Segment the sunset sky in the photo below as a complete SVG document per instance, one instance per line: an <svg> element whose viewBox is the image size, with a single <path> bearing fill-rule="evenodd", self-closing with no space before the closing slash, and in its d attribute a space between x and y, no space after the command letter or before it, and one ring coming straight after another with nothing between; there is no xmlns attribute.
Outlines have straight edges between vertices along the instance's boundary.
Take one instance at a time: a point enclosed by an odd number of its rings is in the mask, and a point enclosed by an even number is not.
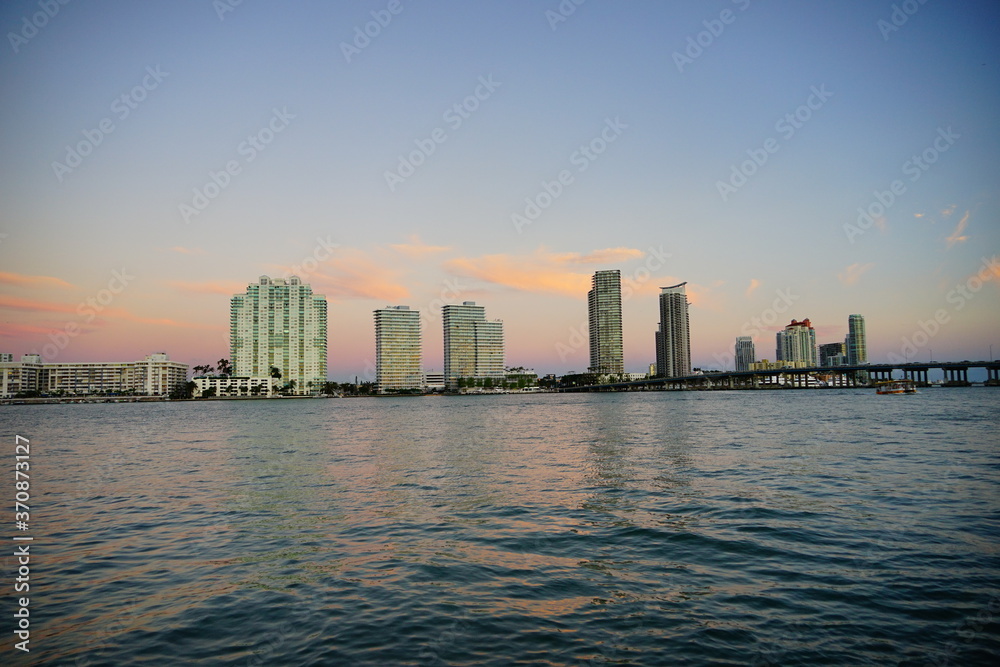
<svg viewBox="0 0 1000 667"><path fill-rule="evenodd" d="M866 316L870 361L904 354L915 359L960 360L1000 356L1000 131L999 4L988 0L765 2L761 0L419 2L268 2L253 0L52 3L15 1L0 6L4 42L0 68L4 102L0 139L0 353L42 353L48 361L131 361L158 350L192 366L228 357L229 299L263 274L278 277L295 272L329 300L329 377L337 382L365 374L374 361L373 309L402 304L424 312L424 367L442 369L441 304L473 300L506 325L507 363L555 373L587 369L586 296L593 271L618 268L626 280L623 308L626 370L643 372L653 360L659 287L688 281L693 366L728 368L736 335L754 334L758 357L774 358L774 333L793 319L811 318L821 343L842 340L852 312Z"/></svg>

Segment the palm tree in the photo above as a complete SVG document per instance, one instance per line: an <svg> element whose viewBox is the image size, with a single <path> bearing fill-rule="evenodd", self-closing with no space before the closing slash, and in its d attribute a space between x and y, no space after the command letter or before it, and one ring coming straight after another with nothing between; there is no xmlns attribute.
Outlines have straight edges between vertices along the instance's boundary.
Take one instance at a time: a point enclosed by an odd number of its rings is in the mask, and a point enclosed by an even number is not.
<svg viewBox="0 0 1000 667"><path fill-rule="evenodd" d="M277 379L281 379L282 375L280 369L274 366L270 366L270 377Z"/></svg>
<svg viewBox="0 0 1000 667"><path fill-rule="evenodd" d="M217 363L217 367L220 374L228 376L232 374L232 368L231 364L229 360L222 358Z"/></svg>

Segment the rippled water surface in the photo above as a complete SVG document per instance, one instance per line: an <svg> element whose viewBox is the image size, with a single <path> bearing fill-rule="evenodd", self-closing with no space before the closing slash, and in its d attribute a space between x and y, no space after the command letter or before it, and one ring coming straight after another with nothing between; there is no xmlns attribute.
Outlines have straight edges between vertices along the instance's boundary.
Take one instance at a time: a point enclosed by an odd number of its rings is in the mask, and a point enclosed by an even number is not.
<svg viewBox="0 0 1000 667"><path fill-rule="evenodd" d="M408 664L845 664L999 664L1000 633L1000 389L929 389L910 397L845 390L245 401L106 405L12 406L0 409L10 471L15 433L31 438L31 654L12 651L11 586L17 564L5 553L2 663L80 665L243 664L385 665Z"/></svg>

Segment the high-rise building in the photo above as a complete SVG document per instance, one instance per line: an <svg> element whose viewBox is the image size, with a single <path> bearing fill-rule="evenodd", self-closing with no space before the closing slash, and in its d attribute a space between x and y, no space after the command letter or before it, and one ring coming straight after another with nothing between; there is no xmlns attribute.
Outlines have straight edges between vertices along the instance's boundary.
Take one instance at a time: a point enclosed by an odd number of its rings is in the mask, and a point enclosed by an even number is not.
<svg viewBox="0 0 1000 667"><path fill-rule="evenodd" d="M677 377L691 375L690 341L688 305L684 283L669 287L661 287L661 293L659 297L660 317L659 329L656 333L656 355L657 377Z"/></svg>
<svg viewBox="0 0 1000 667"><path fill-rule="evenodd" d="M847 361L848 365L858 365L867 363L867 351L865 325L865 321L863 316L859 314L853 314L849 316L849 331L845 341Z"/></svg>
<svg viewBox="0 0 1000 667"><path fill-rule="evenodd" d="M485 320L485 308L467 300L460 305L444 305L443 310L444 350L444 370L446 387L450 390L458 389L459 378L467 378L500 380L504 379L504 351L503 322L498 320L490 321Z"/></svg>
<svg viewBox="0 0 1000 667"><path fill-rule="evenodd" d="M819 366L824 367L844 366L847 363L845 351L846 347L845 343L837 342L833 343L823 344L819 346Z"/></svg>
<svg viewBox="0 0 1000 667"><path fill-rule="evenodd" d="M752 363L756 362L756 358L754 345L752 337L746 336L740 336L736 338L735 349L735 371L749 371Z"/></svg>
<svg viewBox="0 0 1000 667"><path fill-rule="evenodd" d="M294 275L286 279L273 279L261 275L257 284L249 285L245 294L234 295L231 300L230 358L235 376L252 377L271 377L273 368L281 375L282 385L294 381L293 393L308 394L320 391L327 379L327 303L324 296L313 294L311 287Z"/></svg>
<svg viewBox="0 0 1000 667"><path fill-rule="evenodd" d="M589 372L603 374L624 374L620 270L607 270L596 272L593 277L593 286L588 295L590 358Z"/></svg>
<svg viewBox="0 0 1000 667"><path fill-rule="evenodd" d="M808 318L800 322L794 320L776 335L776 357L777 361L798 362L803 362L811 366L818 366L816 334Z"/></svg>
<svg viewBox="0 0 1000 667"><path fill-rule="evenodd" d="M394 391L421 391L423 383L423 378L421 366L421 336L419 311L410 310L409 306L387 306L386 308L374 311L376 338L376 381L379 394Z"/></svg>

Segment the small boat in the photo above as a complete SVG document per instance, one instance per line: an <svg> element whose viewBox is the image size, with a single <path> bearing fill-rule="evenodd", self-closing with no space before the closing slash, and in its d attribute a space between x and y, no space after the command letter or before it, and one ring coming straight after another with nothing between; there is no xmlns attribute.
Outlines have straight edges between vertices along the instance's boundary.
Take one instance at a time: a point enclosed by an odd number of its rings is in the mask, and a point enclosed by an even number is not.
<svg viewBox="0 0 1000 667"><path fill-rule="evenodd" d="M894 394L908 394L917 393L914 380L896 380L884 381L876 383L876 393L881 395Z"/></svg>

